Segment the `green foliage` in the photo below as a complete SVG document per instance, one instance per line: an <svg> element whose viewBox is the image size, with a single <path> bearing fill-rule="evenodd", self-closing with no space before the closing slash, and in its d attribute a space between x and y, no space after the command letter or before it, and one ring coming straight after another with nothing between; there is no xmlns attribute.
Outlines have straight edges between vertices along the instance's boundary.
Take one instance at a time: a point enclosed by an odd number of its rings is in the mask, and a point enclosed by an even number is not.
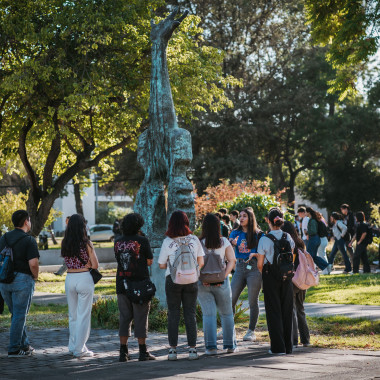
<svg viewBox="0 0 380 380"><path fill-rule="evenodd" d="M260 194L254 194L242 193L242 194L230 201L218 204L218 208L225 207L230 212L236 209L240 211L248 207L252 207L254 211L256 218L258 224L263 231L267 231L269 227L264 218L267 214L270 208L275 207L281 208L281 205L274 195ZM293 215L289 212L285 212L284 215L285 219L288 220L293 221L294 219Z"/></svg>
<svg viewBox="0 0 380 380"><path fill-rule="evenodd" d="M342 101L347 95L356 92L355 85L355 81L357 77L358 69L363 69L364 65L368 62L369 58L377 52L379 45L379 28L380 10L378 0L361 1L343 0L336 1L314 0L306 0L305 5L307 13L308 22L312 28L312 35L316 43L330 46L326 57L336 70L337 68L337 74L334 80L330 81L330 92L338 92Z"/></svg>
<svg viewBox="0 0 380 380"><path fill-rule="evenodd" d="M133 212L131 208L116 206L113 202L109 202L107 206L103 207L99 207L97 210L96 217L96 223L107 224L113 224L117 218L119 220L121 219L126 215Z"/></svg>
<svg viewBox="0 0 380 380"><path fill-rule="evenodd" d="M10 191L9 191L4 195L0 196L0 230L5 232L14 228L11 218L13 213L18 210L22 209L26 210L27 206L26 205L27 198L27 194L21 193L16 194ZM46 222L46 226L48 226L56 219L61 216L62 212L51 209L50 213Z"/></svg>
<svg viewBox="0 0 380 380"><path fill-rule="evenodd" d="M138 136L148 123L149 84L150 80L150 20L154 17L154 13L164 2L160 0L150 0L142 2L131 0L113 0L100 2L96 0L79 0L72 2L57 0L22 0L18 1L0 0L0 40L1 44L0 93L0 143L4 148L0 155L0 164L21 159L32 187L28 204L34 219L34 233L38 233L45 222L50 208L68 182L84 170L97 166L105 173L111 172L113 167L110 156L120 153L123 147L135 150ZM223 52L204 43L201 47L202 29L198 26L199 18L189 15L182 23L170 41L168 49L168 66L177 113L187 121L194 117L194 113L208 109L216 111L233 105L225 93L225 88L237 86L238 80L222 72Z"/></svg>
<svg viewBox="0 0 380 380"><path fill-rule="evenodd" d="M119 325L119 310L117 300L114 298L107 298L101 297L93 304L91 316L91 323L92 327L104 328L109 329L118 329Z"/></svg>

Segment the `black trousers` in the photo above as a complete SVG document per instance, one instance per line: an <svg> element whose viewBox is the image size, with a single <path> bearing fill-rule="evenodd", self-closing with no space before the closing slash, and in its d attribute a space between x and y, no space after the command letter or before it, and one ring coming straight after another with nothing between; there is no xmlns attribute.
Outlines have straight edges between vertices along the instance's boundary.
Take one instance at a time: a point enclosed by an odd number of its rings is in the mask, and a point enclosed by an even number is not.
<svg viewBox="0 0 380 380"><path fill-rule="evenodd" d="M298 331L299 331L301 343L304 344L310 344L310 336L309 329L307 324L306 317L304 309L304 303L306 292L306 290L302 290L293 284L294 305L293 312L293 345L298 345Z"/></svg>
<svg viewBox="0 0 380 380"><path fill-rule="evenodd" d="M268 265L264 265L262 277L263 281L264 299L268 329L270 338L271 350L274 353L284 353L291 354L293 349L292 340L293 308L293 285L291 280L283 281L274 277L271 273Z"/></svg>
<svg viewBox="0 0 380 380"><path fill-rule="evenodd" d="M367 245L365 244L358 244L356 247L353 259L353 273L359 273L360 260L362 260L363 266L363 272L366 273L371 273L370 266L368 259L367 250Z"/></svg>
<svg viewBox="0 0 380 380"><path fill-rule="evenodd" d="M181 285L173 283L170 275L166 277L165 287L168 309L168 332L169 346L176 347L178 343L178 332L180 317L180 308L182 303L186 331L188 344L191 347L195 347L197 338L196 309L198 290L198 282L191 284Z"/></svg>

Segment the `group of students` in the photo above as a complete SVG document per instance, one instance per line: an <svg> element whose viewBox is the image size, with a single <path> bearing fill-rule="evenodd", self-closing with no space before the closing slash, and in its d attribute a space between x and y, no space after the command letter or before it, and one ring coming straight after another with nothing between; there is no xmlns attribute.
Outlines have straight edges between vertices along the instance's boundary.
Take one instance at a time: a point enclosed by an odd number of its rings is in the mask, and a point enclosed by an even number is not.
<svg viewBox="0 0 380 380"><path fill-rule="evenodd" d="M196 347L197 338L196 305L198 300L202 310L206 355L218 354L217 340L222 334L224 352L232 353L238 350L234 322L234 309L242 291L247 287L250 310L249 328L243 340L254 341L259 312L258 300L259 292L263 288L267 322L271 344L269 353L274 355L291 354L294 345L298 345L298 329L302 345L310 345L310 338L303 308L305 292L294 286L291 280L279 278L275 272L273 263L276 242L284 238L294 254L296 267L299 249L305 251L305 246L292 223L285 221L281 210L273 207L266 217L271 230L265 235L258 227L253 209L249 207L239 212L239 226L231 232L228 238L222 236L220 220L215 214L207 214L203 220L201 234L199 238L192 233L186 213L177 210L171 215L158 260L159 269L165 270L165 289L168 314L168 335L169 345L168 360L177 360L178 331L181 307L184 316L190 360L199 359ZM154 261L149 241L141 231L144 221L141 215L133 213L125 216L120 225L122 235L115 241L114 250L118 265L116 277L116 291L120 315L119 326L120 349L119 360L123 362L130 358L128 351L128 339L131 335L131 324L134 323L134 335L139 344L139 361L156 359L146 348L150 301L136 303L129 296L126 290L131 282L149 279L149 267ZM76 357L93 356L86 344L90 332L91 312L94 284L88 269L99 267L93 246L86 236L84 218L77 214L70 217L62 244L62 255L68 268L65 286L69 309L69 351ZM188 274L175 272L178 253L184 247L195 261L198 271L196 276L186 282L177 279ZM208 261L211 254L224 264L221 281L207 283L201 269ZM220 316L222 327L221 334L217 335L217 312ZM229 277L234 269L231 284Z"/></svg>
<svg viewBox="0 0 380 380"><path fill-rule="evenodd" d="M342 204L340 208L341 213L336 212L332 212L330 216L330 226L321 213L310 207L299 207L297 212L298 216L296 223L297 229L316 265L321 269L323 274L330 274L332 269L337 252L341 252L345 266L343 274L355 273L359 273L360 260L363 265L363 273L371 273L367 252L368 245L372 243L372 232L369 225L366 222L364 213L360 211L355 214L355 218L348 204ZM326 248L328 243L329 231L331 231L334 242L333 247L327 259ZM356 247L353 252L353 245L356 241Z"/></svg>

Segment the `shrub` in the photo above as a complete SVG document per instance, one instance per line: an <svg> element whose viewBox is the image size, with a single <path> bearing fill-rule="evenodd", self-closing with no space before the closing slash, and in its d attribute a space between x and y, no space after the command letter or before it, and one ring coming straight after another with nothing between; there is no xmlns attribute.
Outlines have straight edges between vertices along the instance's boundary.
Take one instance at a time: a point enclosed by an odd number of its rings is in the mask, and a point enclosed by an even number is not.
<svg viewBox="0 0 380 380"><path fill-rule="evenodd" d="M260 227L263 231L267 231L269 228L268 224L265 222L264 218L267 214L270 208L275 207L281 208L281 204L274 195L259 193L252 194L250 193L242 193L233 200L217 204L217 208L225 207L230 212L236 209L240 211L248 207L252 207L254 211L257 221ZM285 212L284 218L290 221L294 221L293 215L289 212Z"/></svg>

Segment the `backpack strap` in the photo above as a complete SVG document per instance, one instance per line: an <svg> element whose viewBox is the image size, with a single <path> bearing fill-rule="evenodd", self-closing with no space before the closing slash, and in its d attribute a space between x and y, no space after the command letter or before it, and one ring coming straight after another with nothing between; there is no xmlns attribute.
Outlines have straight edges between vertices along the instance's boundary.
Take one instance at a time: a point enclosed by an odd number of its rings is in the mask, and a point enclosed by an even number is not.
<svg viewBox="0 0 380 380"><path fill-rule="evenodd" d="M206 255L215 254L215 249L213 249L209 250L205 245L203 242L204 241L200 241L204 252L205 252Z"/></svg>
<svg viewBox="0 0 380 380"><path fill-rule="evenodd" d="M273 234L267 233L269 234L264 235L271 240L274 244L279 241L278 240Z"/></svg>

